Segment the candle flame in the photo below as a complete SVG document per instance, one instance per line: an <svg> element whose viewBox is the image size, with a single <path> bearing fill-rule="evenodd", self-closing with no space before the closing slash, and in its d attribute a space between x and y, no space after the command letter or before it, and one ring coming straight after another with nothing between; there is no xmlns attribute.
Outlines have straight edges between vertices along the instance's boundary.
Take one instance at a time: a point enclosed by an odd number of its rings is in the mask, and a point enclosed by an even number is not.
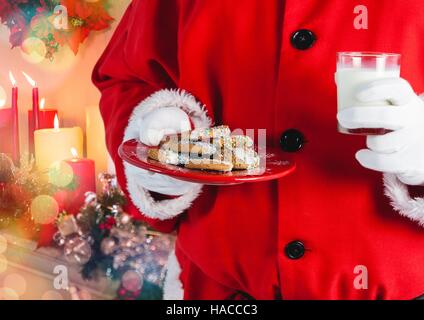
<svg viewBox="0 0 424 320"><path fill-rule="evenodd" d="M15 78L12 72L10 70L9 72L9 78L14 88L15 86L16 88L16 85L17 83Z"/></svg>
<svg viewBox="0 0 424 320"><path fill-rule="evenodd" d="M70 150L73 157L73 158L77 158L78 157L78 153L76 149L77 148L72 147L71 150Z"/></svg>
<svg viewBox="0 0 424 320"><path fill-rule="evenodd" d="M57 130L59 129L59 121L57 113L54 118L54 129Z"/></svg>
<svg viewBox="0 0 424 320"><path fill-rule="evenodd" d="M29 75L22 71L22 73L26 79L30 84L32 87L36 87L36 83Z"/></svg>
<svg viewBox="0 0 424 320"><path fill-rule="evenodd" d="M45 107L45 98L42 98L40 101L40 110L43 110Z"/></svg>

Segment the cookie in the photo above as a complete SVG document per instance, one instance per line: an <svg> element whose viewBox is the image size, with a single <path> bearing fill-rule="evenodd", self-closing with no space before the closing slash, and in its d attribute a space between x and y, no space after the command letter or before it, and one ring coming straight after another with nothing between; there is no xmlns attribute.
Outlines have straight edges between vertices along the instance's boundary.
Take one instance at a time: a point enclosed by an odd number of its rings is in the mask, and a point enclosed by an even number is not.
<svg viewBox="0 0 424 320"><path fill-rule="evenodd" d="M175 165L183 165L189 161L189 159L188 155L181 154L174 152L170 150L166 150L159 148L152 148L148 150L148 156L149 158L163 163Z"/></svg>
<svg viewBox="0 0 424 320"><path fill-rule="evenodd" d="M171 140L163 143L161 146L165 149L171 150L178 153L182 153L202 155L212 155L216 153L219 149L221 145L215 145L211 143L200 141L196 142L184 141L179 141Z"/></svg>
<svg viewBox="0 0 424 320"><path fill-rule="evenodd" d="M252 149L240 148L235 148L233 151L233 169L236 170L244 170L253 169L259 167L260 159L259 154L258 156L257 152Z"/></svg>
<svg viewBox="0 0 424 320"><path fill-rule="evenodd" d="M232 136L231 137L232 147L235 148L253 148L254 144L254 143L251 137L242 135L234 135Z"/></svg>
<svg viewBox="0 0 424 320"><path fill-rule="evenodd" d="M193 159L190 159L189 162L184 165L186 169L187 167L188 169L207 170L216 171L227 172L232 171L234 165L230 162L226 162L217 160L209 159L201 159L197 160Z"/></svg>
<svg viewBox="0 0 424 320"><path fill-rule="evenodd" d="M216 139L230 136L231 132L228 126L222 125L224 126L218 126L210 128L199 128L195 129L190 132L190 140L195 141L205 140L210 139Z"/></svg>
<svg viewBox="0 0 424 320"><path fill-rule="evenodd" d="M161 149L157 148L149 148L148 151L148 158L158 161L159 161L159 150Z"/></svg>
<svg viewBox="0 0 424 320"><path fill-rule="evenodd" d="M260 158L254 149L254 145L253 141L250 137L241 135L230 136L230 130L228 126L219 126L211 128L202 128L178 134L165 136L159 147L150 149L148 154L149 158L165 163L174 165L183 166L190 169L219 171L222 172L228 172L234 170L245 170L259 167Z"/></svg>

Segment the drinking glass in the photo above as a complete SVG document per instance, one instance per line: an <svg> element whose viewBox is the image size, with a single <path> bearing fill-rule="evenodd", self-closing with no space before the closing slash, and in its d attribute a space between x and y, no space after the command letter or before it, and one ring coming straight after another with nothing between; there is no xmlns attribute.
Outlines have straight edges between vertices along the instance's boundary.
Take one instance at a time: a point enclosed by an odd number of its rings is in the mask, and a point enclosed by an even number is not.
<svg viewBox="0 0 424 320"><path fill-rule="evenodd" d="M388 78L396 78L400 77L400 65L401 55L394 53L364 52L339 52L337 55L337 69L335 77L337 88L337 99L338 111L351 107L384 106L390 105L390 102L386 100L382 101L374 101L370 103L364 103L356 100L355 96L360 85L374 80L378 80ZM390 131L383 128L365 128L351 129L345 128L338 124L338 128L339 132L347 134L368 135L375 135L384 134Z"/></svg>

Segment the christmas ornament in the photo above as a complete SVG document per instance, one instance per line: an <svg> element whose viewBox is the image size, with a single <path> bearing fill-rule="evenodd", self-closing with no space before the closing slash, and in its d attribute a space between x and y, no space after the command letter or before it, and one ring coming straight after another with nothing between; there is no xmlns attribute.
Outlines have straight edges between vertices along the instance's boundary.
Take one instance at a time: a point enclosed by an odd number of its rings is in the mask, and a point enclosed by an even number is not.
<svg viewBox="0 0 424 320"><path fill-rule="evenodd" d="M143 284L143 275L136 271L130 270L124 273L122 277L122 287L131 292L139 294L142 288Z"/></svg>
<svg viewBox="0 0 424 320"><path fill-rule="evenodd" d="M89 261L92 253L91 248L89 241L79 236L75 236L70 239L65 243L64 250L64 255L67 261L78 264L83 265Z"/></svg>

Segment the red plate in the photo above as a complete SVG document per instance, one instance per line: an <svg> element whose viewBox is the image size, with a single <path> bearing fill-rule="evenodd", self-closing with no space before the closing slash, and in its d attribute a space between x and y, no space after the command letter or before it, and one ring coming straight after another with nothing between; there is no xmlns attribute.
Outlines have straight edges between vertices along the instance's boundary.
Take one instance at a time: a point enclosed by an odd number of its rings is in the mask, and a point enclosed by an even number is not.
<svg viewBox="0 0 424 320"><path fill-rule="evenodd" d="M137 167L150 171L170 176L174 178L186 181L210 185L231 185L249 182L262 182L281 178L291 173L295 170L295 163L286 159L283 155L279 148L267 149L266 154L261 159L259 168L251 170L231 171L233 172L223 173L212 171L195 170L163 163L148 158L147 154L149 147L134 139L124 142L119 149L119 155L125 161Z"/></svg>

